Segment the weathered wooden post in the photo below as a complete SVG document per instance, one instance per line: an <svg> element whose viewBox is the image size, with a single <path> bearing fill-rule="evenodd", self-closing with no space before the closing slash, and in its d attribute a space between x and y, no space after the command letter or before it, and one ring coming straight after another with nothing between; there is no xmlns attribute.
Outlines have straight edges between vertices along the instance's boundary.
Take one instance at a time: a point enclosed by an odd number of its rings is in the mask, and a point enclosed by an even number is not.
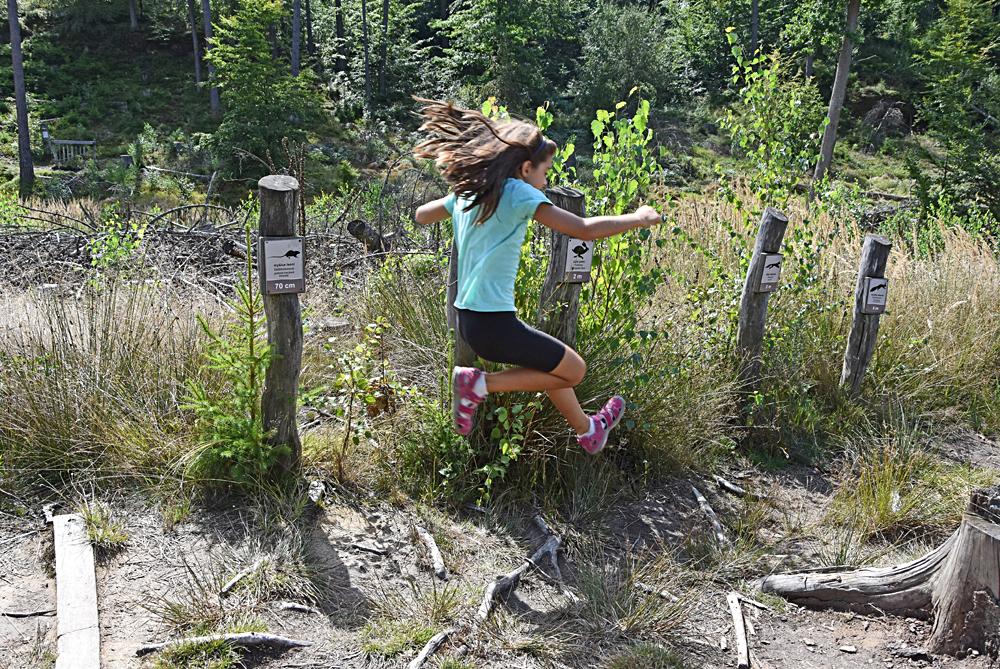
<svg viewBox="0 0 1000 669"><path fill-rule="evenodd" d="M447 319L448 327L452 330L454 339L453 350L453 366L472 366L476 359L476 355L468 344L461 336L458 325L458 315L454 305L457 294L458 280L458 250L453 240L450 257L447 290Z"/></svg>
<svg viewBox="0 0 1000 669"><path fill-rule="evenodd" d="M849 395L853 396L859 392L865 372L873 354L879 327L880 315L884 312L887 300L888 281L884 278L888 255L891 249L891 242L883 236L868 234L865 238L861 255L856 290L852 325L845 354L840 384Z"/></svg>
<svg viewBox="0 0 1000 669"><path fill-rule="evenodd" d="M740 378L742 389L746 392L753 390L759 382L761 371L761 359L768 301L771 292L778 286L782 257L779 252L788 221L787 217L776 209L769 207L763 213L754 249L742 293L739 311L737 337L737 351L743 358Z"/></svg>
<svg viewBox="0 0 1000 669"><path fill-rule="evenodd" d="M593 255L593 242L575 239L552 229L550 258L540 297L538 320L542 330L559 339L571 347L575 347L579 312L579 299L583 283L590 280L590 273ZM574 189L566 187L556 187L544 191L554 205L580 216L585 217L585 202L583 194Z"/></svg>
<svg viewBox="0 0 1000 669"><path fill-rule="evenodd" d="M300 462L301 444L297 426L297 394L303 346L303 329L298 294L305 289L304 264L304 239L296 236L299 188L298 180L290 176L270 175L259 180L260 209L258 263L271 357L266 373L262 401L263 428L270 434L269 444L288 447L288 452L278 460L280 465L287 473L297 470Z"/></svg>

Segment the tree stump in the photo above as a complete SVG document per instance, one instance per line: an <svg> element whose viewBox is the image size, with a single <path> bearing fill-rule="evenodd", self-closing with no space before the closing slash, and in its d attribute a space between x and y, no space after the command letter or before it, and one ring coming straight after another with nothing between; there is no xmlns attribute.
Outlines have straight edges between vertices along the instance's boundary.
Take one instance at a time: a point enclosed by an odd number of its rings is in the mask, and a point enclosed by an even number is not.
<svg viewBox="0 0 1000 669"><path fill-rule="evenodd" d="M763 591L778 594L801 605L866 613L885 613L925 619L933 618L933 627L927 648L932 652L960 657L972 650L996 657L1000 645L1000 485L974 491L959 528L940 546L921 558L905 564L886 568L868 568L839 573L833 569L765 577L759 584Z"/></svg>

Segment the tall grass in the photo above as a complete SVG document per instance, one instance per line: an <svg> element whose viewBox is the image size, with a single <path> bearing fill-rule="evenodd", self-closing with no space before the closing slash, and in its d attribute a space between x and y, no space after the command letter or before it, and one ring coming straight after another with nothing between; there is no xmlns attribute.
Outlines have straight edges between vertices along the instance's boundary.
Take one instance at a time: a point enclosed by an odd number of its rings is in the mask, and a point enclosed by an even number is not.
<svg viewBox="0 0 1000 669"><path fill-rule="evenodd" d="M155 477L162 475L185 447L186 425L179 409L185 379L200 378L204 336L191 313L191 305L155 287L142 284L113 285L85 288L78 299L42 291L0 296L4 314L0 340L0 447L5 475L25 483L64 483L77 475Z"/></svg>
<svg viewBox="0 0 1000 669"><path fill-rule="evenodd" d="M966 424L983 430L1000 431L1000 262L986 241L972 236L953 221L937 219L939 245L932 257L898 239L889 258L890 300L860 400L850 402L838 386L852 311L857 268L864 235L849 208L807 211L804 202L792 201L787 212L791 222L786 236L783 284L770 302L760 394L749 415L758 443L806 458L825 457L841 447L840 437L873 420L888 425L899 406L911 415ZM630 402L628 420L619 431L620 454L647 470L710 469L723 446L743 441L745 425L733 418L741 398L735 393L736 370L734 350L736 308L757 225L757 216L747 209L753 198L743 191L736 205L708 193L679 200L672 210L675 228L658 229L660 244L651 261L670 273L648 305L640 305L639 326L659 334L622 350L605 345L607 341L623 341L612 331L585 338L577 346L589 366L587 376L577 391L586 408L594 409L610 394L623 393ZM425 261L419 271L403 262L375 278L367 299L368 313L382 315L393 326L400 372L434 398L444 393L447 337L444 320L444 272L443 260ZM562 420L542 398L541 409L532 414L524 446L507 473L530 488L571 479L573 444ZM491 396L483 409L484 437L473 441L473 454L450 447L466 471L498 457L497 445L489 437L492 410L532 401L530 395ZM394 440L417 461L429 434L407 445L407 425L395 426ZM418 414L409 424L439 424L438 419L422 422Z"/></svg>

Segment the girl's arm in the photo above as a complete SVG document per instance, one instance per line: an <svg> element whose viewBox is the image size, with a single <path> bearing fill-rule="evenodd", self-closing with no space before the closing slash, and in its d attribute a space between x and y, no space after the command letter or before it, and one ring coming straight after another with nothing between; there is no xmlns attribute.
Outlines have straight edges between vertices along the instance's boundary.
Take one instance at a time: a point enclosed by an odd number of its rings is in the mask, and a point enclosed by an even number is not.
<svg viewBox="0 0 1000 669"><path fill-rule="evenodd" d="M645 205L638 208L634 213L617 216L603 216L583 218L556 206L540 205L533 216L541 224L574 238L590 241L610 237L635 228L652 226L662 222L661 216L652 207Z"/></svg>
<svg viewBox="0 0 1000 669"><path fill-rule="evenodd" d="M444 204L447 196L424 204L418 207L415 214L415 219L418 224L430 224L452 217Z"/></svg>

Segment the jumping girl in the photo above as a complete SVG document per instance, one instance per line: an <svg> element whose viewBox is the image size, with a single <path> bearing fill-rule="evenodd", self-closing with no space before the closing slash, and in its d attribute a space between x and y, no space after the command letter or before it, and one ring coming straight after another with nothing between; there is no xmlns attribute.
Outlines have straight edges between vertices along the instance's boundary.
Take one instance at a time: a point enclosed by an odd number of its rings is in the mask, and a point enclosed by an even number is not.
<svg viewBox="0 0 1000 669"><path fill-rule="evenodd" d="M429 224L451 217L458 254L458 283L455 304L460 334L481 359L514 366L494 374L466 366L453 369L453 411L456 429L463 436L472 430L474 412L489 392L545 392L578 436L579 444L591 455L605 447L610 432L620 421L626 405L623 398L615 395L592 417L583 412L573 388L583 380L587 365L578 353L562 342L518 320L514 300L514 286L527 224L532 219L557 231L581 240L595 240L660 223L660 215L650 206L639 207L633 214L583 218L553 205L543 192L557 146L533 124L519 120L492 121L478 111L462 109L451 103L416 98L423 105L421 130L431 136L415 148L417 158L432 158L453 190L448 196L421 205L414 216L418 223Z"/></svg>

